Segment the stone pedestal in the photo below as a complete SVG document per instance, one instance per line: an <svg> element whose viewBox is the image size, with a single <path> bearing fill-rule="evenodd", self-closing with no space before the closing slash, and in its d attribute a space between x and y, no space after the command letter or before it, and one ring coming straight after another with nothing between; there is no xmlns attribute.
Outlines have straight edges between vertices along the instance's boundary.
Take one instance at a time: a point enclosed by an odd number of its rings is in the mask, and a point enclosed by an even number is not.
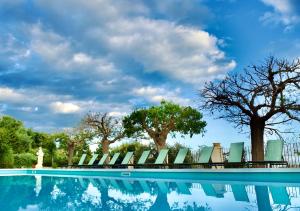
<svg viewBox="0 0 300 211"><path fill-rule="evenodd" d="M221 144L219 143L213 143L214 148L212 154L211 158L212 162L212 163L219 162L224 162L222 151ZM212 167L215 168L219 169L221 168L225 168L222 166L214 166L216 167Z"/></svg>

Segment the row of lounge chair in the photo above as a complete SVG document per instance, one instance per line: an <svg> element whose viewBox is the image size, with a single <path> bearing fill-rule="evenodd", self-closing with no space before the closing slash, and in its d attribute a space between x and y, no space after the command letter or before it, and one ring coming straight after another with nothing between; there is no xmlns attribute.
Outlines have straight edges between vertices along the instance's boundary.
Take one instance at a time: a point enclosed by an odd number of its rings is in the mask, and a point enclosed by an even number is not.
<svg viewBox="0 0 300 211"><path fill-rule="evenodd" d="M249 161L247 162L243 161L244 149L244 142L231 143L228 158L226 162L211 162L211 158L214 148L213 146L206 146L202 148L200 152L200 156L198 162L194 163L184 163L184 161L188 152L188 148L181 148L178 153L173 163L165 163L169 150L170 149L162 149L159 153L154 163L146 163L147 160L150 154L150 150L144 151L139 159L135 165L130 163L134 154L133 152L127 152L125 156L120 164L115 164L121 154L116 152L108 163L104 162L108 159L109 154L104 154L97 164L95 162L99 154L94 154L86 166L84 163L87 155L83 154L77 166L78 167L102 167L106 166L117 167L124 167L133 166L138 167L161 166L188 166L197 165L205 167L216 166L223 166L248 167L256 165L271 165L287 165L287 162L283 160L282 154L283 148L283 141L279 140L271 140L267 142L265 157L264 161Z"/></svg>
<svg viewBox="0 0 300 211"><path fill-rule="evenodd" d="M141 189L144 193L145 192L151 193L151 187L149 187L149 181L141 179L137 181L120 180L109 178L111 179L103 178L91 178L87 179L79 178L79 182L83 187L87 187L89 182L95 187L99 187L105 189L112 188L120 191L125 190L130 193L137 189ZM262 194L270 192L274 204L290 205L291 203L289 194L285 186L280 186L256 186L255 190L258 197L261 197L266 201L266 204L270 203L268 198L262 197ZM228 191L225 187L225 184L215 184L208 181L204 181L201 183L196 183L198 189L202 189L206 196L218 198L224 198L224 194ZM235 201L250 202L246 185L241 183L234 184L230 184L230 188L233 195ZM181 194L188 195L192 195L190 188L190 184L183 181L172 181L171 183L175 184L175 188L177 185L177 192ZM170 183L158 180L153 182L161 193L166 194L170 193ZM261 209L266 206L261 205Z"/></svg>

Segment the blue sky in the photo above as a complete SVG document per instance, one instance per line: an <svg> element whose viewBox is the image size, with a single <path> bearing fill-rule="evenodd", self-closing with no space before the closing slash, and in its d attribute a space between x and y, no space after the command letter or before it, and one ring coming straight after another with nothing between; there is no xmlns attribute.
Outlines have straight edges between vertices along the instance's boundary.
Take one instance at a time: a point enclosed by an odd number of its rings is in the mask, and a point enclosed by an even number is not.
<svg viewBox="0 0 300 211"><path fill-rule="evenodd" d="M121 1L101 0L66 0L62 1L30 0L0 0L0 113L13 116L24 121L26 126L41 131L52 132L75 126L83 115L89 111L110 112L111 115L119 116L127 114L134 108L160 103L163 98L184 105L191 105L195 107L199 105L198 91L205 81L221 78L230 71L242 71L247 65L261 62L266 57L270 55L292 59L298 58L300 50L300 3L296 0L255 0L251 1L217 0L213 1L203 0L152 0L125 0ZM216 140L226 145L230 142L243 140L247 142L249 138L247 134L241 134L230 124L222 120L215 120L212 116L205 114L205 119L208 123L205 137L197 136L192 139L178 139L182 143L195 147L199 145L211 143Z"/></svg>

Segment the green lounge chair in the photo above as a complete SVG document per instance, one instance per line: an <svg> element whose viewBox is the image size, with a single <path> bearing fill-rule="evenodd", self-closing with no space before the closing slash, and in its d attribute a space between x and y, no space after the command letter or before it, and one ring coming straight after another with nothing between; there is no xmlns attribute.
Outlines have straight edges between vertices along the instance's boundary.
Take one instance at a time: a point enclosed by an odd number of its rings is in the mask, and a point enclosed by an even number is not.
<svg viewBox="0 0 300 211"><path fill-rule="evenodd" d="M94 154L87 165L89 166L93 165L98 156L98 154Z"/></svg>
<svg viewBox="0 0 300 211"><path fill-rule="evenodd" d="M98 166L100 166L104 165L104 164L108 157L108 154L107 153L103 154L103 155L99 162L98 161Z"/></svg>
<svg viewBox="0 0 300 211"><path fill-rule="evenodd" d="M266 151L264 160L267 161L282 161L283 145L283 141L281 140L269 140L267 143Z"/></svg>
<svg viewBox="0 0 300 211"><path fill-rule="evenodd" d="M80 159L78 165L80 165L78 166L83 165L84 162L87 155L88 154L82 154L81 158Z"/></svg>
<svg viewBox="0 0 300 211"><path fill-rule="evenodd" d="M188 152L188 149L186 148L181 148L177 154L176 159L175 157L174 163L175 165L182 164L183 164L183 163Z"/></svg>
<svg viewBox="0 0 300 211"><path fill-rule="evenodd" d="M198 162L200 164L208 164L210 162L212 153L213 151L213 147L210 147L206 146L202 148L200 152L200 156Z"/></svg>
<svg viewBox="0 0 300 211"><path fill-rule="evenodd" d="M242 161L244 150L244 142L239 142L235 143L231 143L230 146L228 160L225 162L221 162L211 163L211 165L216 166L221 166L230 167L234 166L237 167L245 165L246 163Z"/></svg>
<svg viewBox="0 0 300 211"><path fill-rule="evenodd" d="M269 164L271 168L272 166L273 165L282 165L286 166L288 165L287 161L284 161L283 158L283 144L284 144L282 140L269 140L267 143L266 150L264 158L264 161L250 161L246 164L254 166L255 164L262 165L267 165Z"/></svg>
<svg viewBox="0 0 300 211"><path fill-rule="evenodd" d="M190 164L191 165L200 165L205 167L210 165L211 157L213 151L213 147L210 147L206 146L202 148L200 152L200 156L199 157L198 162Z"/></svg>
<svg viewBox="0 0 300 211"><path fill-rule="evenodd" d="M244 142L238 142L236 143L231 143L230 148L228 160L228 163L241 163L242 161L244 149Z"/></svg>
<svg viewBox="0 0 300 211"><path fill-rule="evenodd" d="M143 152L140 158L137 163L139 165L144 165L150 153L150 150L147 150Z"/></svg>
<svg viewBox="0 0 300 211"><path fill-rule="evenodd" d="M121 165L128 165L133 155L133 152L127 152L122 162L121 161Z"/></svg>
<svg viewBox="0 0 300 211"><path fill-rule="evenodd" d="M132 165L134 166L133 164L129 164L130 161L133 155L133 152L127 152L121 163L122 164L118 164L114 165L117 167L121 167L132 166Z"/></svg>
<svg viewBox="0 0 300 211"><path fill-rule="evenodd" d="M115 164L117 160L120 155L120 153L115 153L114 155L108 164L110 166L116 165Z"/></svg>
<svg viewBox="0 0 300 211"><path fill-rule="evenodd" d="M157 165L163 165L168 153L169 149L161 149L159 153L157 159L156 159L154 164Z"/></svg>

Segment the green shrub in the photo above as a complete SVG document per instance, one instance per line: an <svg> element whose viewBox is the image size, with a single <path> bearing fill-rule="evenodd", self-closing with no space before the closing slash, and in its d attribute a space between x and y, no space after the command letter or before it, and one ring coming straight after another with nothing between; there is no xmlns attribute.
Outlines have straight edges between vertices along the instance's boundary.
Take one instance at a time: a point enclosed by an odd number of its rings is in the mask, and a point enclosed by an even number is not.
<svg viewBox="0 0 300 211"><path fill-rule="evenodd" d="M54 162L53 161L52 168L57 168L58 166L58 164Z"/></svg>
<svg viewBox="0 0 300 211"><path fill-rule="evenodd" d="M0 155L0 168L12 168L14 164L14 158L12 149L8 147L8 148L4 149L6 150L1 150Z"/></svg>
<svg viewBox="0 0 300 211"><path fill-rule="evenodd" d="M37 157L34 155L30 153L21 153L19 154L15 154L14 157L14 166L18 168L25 167L31 167L37 163Z"/></svg>
<svg viewBox="0 0 300 211"><path fill-rule="evenodd" d="M67 164L67 155L65 151L66 150L61 149L58 149L55 154L55 156L54 160L56 165L61 167L62 166L66 166Z"/></svg>

